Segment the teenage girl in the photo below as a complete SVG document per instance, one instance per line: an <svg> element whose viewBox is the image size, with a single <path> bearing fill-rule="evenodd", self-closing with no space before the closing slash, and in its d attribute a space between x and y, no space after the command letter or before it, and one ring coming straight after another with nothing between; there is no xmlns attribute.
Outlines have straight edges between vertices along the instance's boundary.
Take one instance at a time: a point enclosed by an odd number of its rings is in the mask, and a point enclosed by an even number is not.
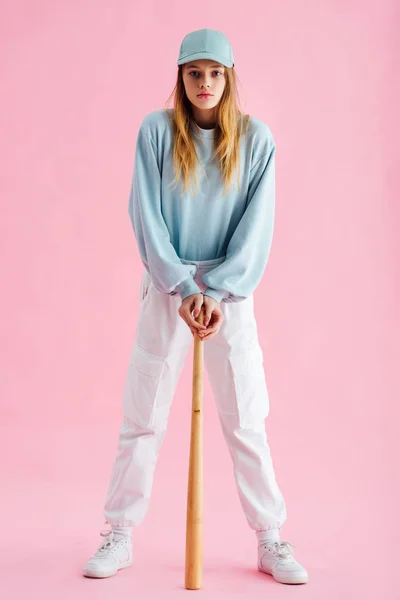
<svg viewBox="0 0 400 600"><path fill-rule="evenodd" d="M269 412L269 400L254 311L254 292L264 273L272 241L275 207L275 141L269 128L263 121L242 113L236 104L237 92L232 48L226 36L218 30L202 29L188 33L181 43L173 109L160 109L147 114L141 122L136 143L134 170L129 202L129 212L144 268L140 289L140 309L123 398L123 415L116 458L104 507L104 516L110 528L99 533L105 538L82 570L87 577L109 577L132 564L132 528L140 524L148 508L157 458L166 431L170 407L186 356L196 333L204 342L204 359L224 436L232 458L237 489L247 522L257 535L257 568L283 583L305 583L308 579L307 571L294 559L291 544L280 539L279 531L286 519L286 506L276 480L265 428L265 420ZM202 305L205 310L204 325L196 321Z"/></svg>

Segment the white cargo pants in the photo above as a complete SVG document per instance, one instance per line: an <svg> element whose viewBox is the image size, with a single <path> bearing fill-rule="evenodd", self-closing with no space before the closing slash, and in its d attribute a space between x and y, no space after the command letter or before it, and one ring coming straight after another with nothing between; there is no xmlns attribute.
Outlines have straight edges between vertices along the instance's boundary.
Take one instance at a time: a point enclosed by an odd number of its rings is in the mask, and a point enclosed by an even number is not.
<svg viewBox="0 0 400 600"><path fill-rule="evenodd" d="M118 449L104 508L105 521L113 527L138 526L144 517L150 500L156 463L167 426L169 411L188 351L193 343L193 336L188 326L177 313L181 302L179 294L169 295L158 290L145 269L140 288L140 307L135 337L129 363L123 399L123 419L119 435ZM219 331L214 337L203 342L205 366L213 393L223 433L231 455L238 494L249 526L256 531L280 528L286 519L286 505L276 481L270 450L266 439L265 420L269 411L269 400L263 365L263 353L259 344L254 309L254 297L250 296L244 302L220 302L225 318ZM201 276L225 259L221 258L205 261L188 261L181 259L182 263L196 265L195 280L201 290L206 290Z"/></svg>

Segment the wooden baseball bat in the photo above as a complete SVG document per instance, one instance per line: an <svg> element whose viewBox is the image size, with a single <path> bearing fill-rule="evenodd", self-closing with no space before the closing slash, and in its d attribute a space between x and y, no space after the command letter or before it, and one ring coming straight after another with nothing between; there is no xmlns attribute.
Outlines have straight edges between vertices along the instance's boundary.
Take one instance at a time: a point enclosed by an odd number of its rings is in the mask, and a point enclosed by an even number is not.
<svg viewBox="0 0 400 600"><path fill-rule="evenodd" d="M194 339L193 373L192 392L192 408L188 483L187 504L186 541L185 588L191 590L201 589L202 581L203 529L203 343L196 333ZM202 308L197 319L201 325L204 321L204 308Z"/></svg>

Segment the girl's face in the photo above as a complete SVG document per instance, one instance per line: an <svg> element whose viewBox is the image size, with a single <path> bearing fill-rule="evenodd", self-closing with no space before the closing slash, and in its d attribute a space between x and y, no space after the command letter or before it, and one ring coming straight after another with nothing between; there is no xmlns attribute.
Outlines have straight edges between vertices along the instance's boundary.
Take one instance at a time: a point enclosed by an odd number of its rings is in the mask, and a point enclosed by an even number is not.
<svg viewBox="0 0 400 600"><path fill-rule="evenodd" d="M196 59L183 65L182 75L186 94L190 102L197 108L202 110L213 109L218 103L223 93L225 86L225 66L211 59ZM209 94L206 96L201 96L202 92Z"/></svg>

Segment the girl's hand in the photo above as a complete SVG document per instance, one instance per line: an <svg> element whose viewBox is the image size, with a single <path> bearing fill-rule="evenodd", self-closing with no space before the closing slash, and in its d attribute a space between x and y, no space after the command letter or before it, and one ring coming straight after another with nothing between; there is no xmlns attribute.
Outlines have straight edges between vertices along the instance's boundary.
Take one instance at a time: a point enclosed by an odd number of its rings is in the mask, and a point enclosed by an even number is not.
<svg viewBox="0 0 400 600"><path fill-rule="evenodd" d="M207 328L206 331L203 330L199 332L199 336L202 341L207 340L213 337L219 330L224 320L224 316L220 306L220 303L210 296L203 295L203 304L205 311L204 320L204 324Z"/></svg>
<svg viewBox="0 0 400 600"><path fill-rule="evenodd" d="M198 316L200 314L200 310L203 303L203 293L196 293L184 298L180 307L178 311L179 314L188 325L193 335L201 330L205 330L206 326L201 324L195 320Z"/></svg>

